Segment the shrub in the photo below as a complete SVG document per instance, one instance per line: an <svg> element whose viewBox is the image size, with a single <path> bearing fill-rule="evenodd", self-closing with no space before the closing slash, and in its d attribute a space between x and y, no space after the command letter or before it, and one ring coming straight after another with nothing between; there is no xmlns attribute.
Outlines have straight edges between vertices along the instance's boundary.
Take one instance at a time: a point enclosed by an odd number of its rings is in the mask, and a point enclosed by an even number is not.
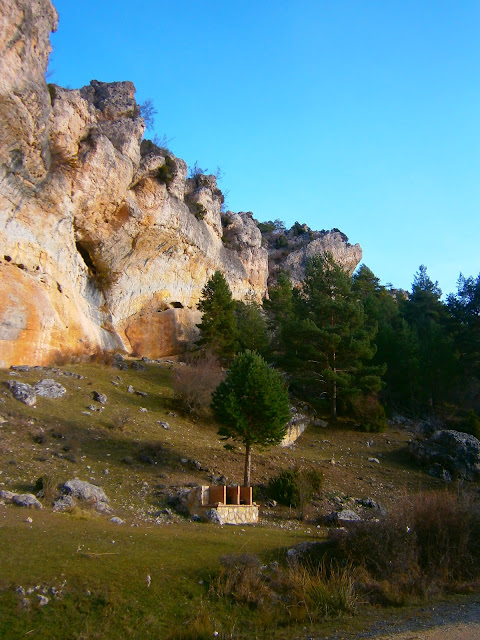
<svg viewBox="0 0 480 640"><path fill-rule="evenodd" d="M35 493L40 493L40 497L41 497L48 503L52 503L58 494L59 480L55 477L48 474L44 474L43 476L37 479L35 486Z"/></svg>
<svg viewBox="0 0 480 640"><path fill-rule="evenodd" d="M174 393L180 400L183 406L186 411L195 415L200 413L205 410L210 406L211 398L213 392L223 379L224 374L216 357L211 352L207 352L201 355L188 357L186 364L177 370L172 382Z"/></svg>
<svg viewBox="0 0 480 640"><path fill-rule="evenodd" d="M311 500L314 494L319 491L323 478L322 474L318 471L313 469L285 469L269 481L268 492L271 498L283 505L304 508Z"/></svg>
<svg viewBox="0 0 480 640"><path fill-rule="evenodd" d="M345 612L350 612L356 607L356 598L353 575L349 567L344 568L330 567L326 569L324 565L313 566L296 563L284 567L279 565L262 566L256 556L249 554L241 554L222 557L220 571L212 583L213 594L219 598L228 598L237 603L241 603L273 613L276 622L283 618L288 622L292 620L301 621L307 619L311 621Z"/></svg>
<svg viewBox="0 0 480 640"><path fill-rule="evenodd" d="M466 415L458 427L461 431L472 435L479 439L480 439L480 418L476 412L472 408Z"/></svg>
<svg viewBox="0 0 480 640"><path fill-rule="evenodd" d="M352 411L354 418L360 421L358 429L365 432L383 432L387 429L385 411L375 394L366 396L355 396L350 402Z"/></svg>
<svg viewBox="0 0 480 640"><path fill-rule="evenodd" d="M172 182L176 175L177 167L174 159L167 155L165 158L165 163L157 169L157 179L162 182L168 185Z"/></svg>
<svg viewBox="0 0 480 640"><path fill-rule="evenodd" d="M242 554L233 554L220 558L220 570L213 584L213 591L216 596L222 598L227 597L236 602L247 604L255 607L260 606L272 598L272 591L267 584L258 558L251 554L246 553Z"/></svg>
<svg viewBox="0 0 480 640"><path fill-rule="evenodd" d="M289 602L291 616L298 620L303 620L306 616L311 622L326 617L336 616L342 613L352 612L356 606L357 599L352 572L349 568L330 567L327 571L325 565L313 566L306 566L296 562L288 568L285 577L285 588Z"/></svg>
<svg viewBox="0 0 480 640"><path fill-rule="evenodd" d="M272 221L267 221L265 222L259 222L258 221L257 226L262 233L269 233L275 231L276 227L275 223Z"/></svg>
<svg viewBox="0 0 480 640"><path fill-rule="evenodd" d="M111 428L115 430L122 431L127 427L131 420L130 415L127 409L120 412L113 415L112 420Z"/></svg>
<svg viewBox="0 0 480 640"><path fill-rule="evenodd" d="M291 230L293 231L293 235L296 236L300 236L304 234L307 230L306 225L295 222Z"/></svg>
<svg viewBox="0 0 480 640"><path fill-rule="evenodd" d="M288 242L287 237L283 234L276 238L275 245L276 249L282 249L288 247Z"/></svg>
<svg viewBox="0 0 480 640"><path fill-rule="evenodd" d="M144 121L147 129L153 129L154 127L155 116L158 112L154 106L152 99L148 98L144 102L139 104L140 114Z"/></svg>
<svg viewBox="0 0 480 640"><path fill-rule="evenodd" d="M203 220L205 216L207 213L207 211L204 205L198 202L197 203L193 203L191 206L191 210L195 217L199 220Z"/></svg>
<svg viewBox="0 0 480 640"><path fill-rule="evenodd" d="M397 605L417 599L423 599L435 590L454 587L462 581L476 579L480 576L480 513L478 507L474 508L464 496L445 491L421 492L411 500L405 498L399 502L394 510L380 522L360 523L352 528L348 535L339 538L332 544L331 553L335 559L363 568L363 586L366 593L370 592L370 598Z"/></svg>

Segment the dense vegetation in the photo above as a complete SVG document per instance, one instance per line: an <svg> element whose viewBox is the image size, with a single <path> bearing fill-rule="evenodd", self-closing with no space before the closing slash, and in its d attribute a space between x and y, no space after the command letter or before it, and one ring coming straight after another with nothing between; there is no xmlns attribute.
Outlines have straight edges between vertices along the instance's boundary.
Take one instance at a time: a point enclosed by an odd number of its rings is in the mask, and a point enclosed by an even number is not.
<svg viewBox="0 0 480 640"><path fill-rule="evenodd" d="M286 373L290 392L324 414L350 416L366 431L384 430L386 413L400 412L409 416L439 418L452 427L479 435L478 397L480 370L480 278L460 276L457 292L442 300L438 283L432 281L422 264L414 277L411 292L385 287L367 266L362 265L352 277L328 255L309 260L302 286L294 289L286 273L280 273L262 307L255 301L234 303L224 277L217 272L206 286L200 307L203 312L200 345L211 347L224 362L231 362L235 354L247 350L257 351L273 365Z"/></svg>

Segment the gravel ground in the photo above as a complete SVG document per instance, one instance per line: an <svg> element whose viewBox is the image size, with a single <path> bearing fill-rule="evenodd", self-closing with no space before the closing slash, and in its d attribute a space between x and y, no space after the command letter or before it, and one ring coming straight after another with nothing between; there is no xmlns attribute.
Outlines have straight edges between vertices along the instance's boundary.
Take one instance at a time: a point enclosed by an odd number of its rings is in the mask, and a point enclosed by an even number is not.
<svg viewBox="0 0 480 640"><path fill-rule="evenodd" d="M478 594L465 599L461 602L443 602L419 609L417 615L410 611L407 618L402 620L400 615L384 621L377 621L371 627L360 632L338 632L328 636L310 636L307 640L358 640L362 639L373 640L480 640L480 597Z"/></svg>
<svg viewBox="0 0 480 640"><path fill-rule="evenodd" d="M413 618L401 625L397 621L392 624L386 623L377 624L368 632L360 634L357 638L373 638L377 640L480 640L480 598L477 596L461 604L443 603L431 606L422 610L417 619Z"/></svg>

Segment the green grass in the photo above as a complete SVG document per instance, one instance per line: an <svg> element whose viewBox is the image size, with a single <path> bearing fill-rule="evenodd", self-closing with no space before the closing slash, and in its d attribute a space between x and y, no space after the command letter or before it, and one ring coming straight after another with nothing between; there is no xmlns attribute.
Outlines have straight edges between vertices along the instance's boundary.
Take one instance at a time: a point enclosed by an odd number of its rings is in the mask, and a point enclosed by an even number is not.
<svg viewBox="0 0 480 640"><path fill-rule="evenodd" d="M201 608L201 602L207 595L209 577L217 571L219 556L240 550L254 553L277 552L280 547L294 544L304 537L298 532L276 531L274 535L267 527L252 527L243 529L187 522L174 525L136 527L113 524L100 517L91 516L84 519L65 514L55 514L45 511L28 513L20 509L0 508L0 638L21 638L33 628L36 638L108 638L112 637L151 638L163 637L179 622L194 616ZM39 608L36 594L29 596L31 607L27 610L21 607L22 596L14 592L19 585L26 589L37 586L60 589L64 580L63 597L51 600L47 606ZM220 606L217 612L221 626L228 626L228 612ZM33 518L32 524L25 522L26 515ZM151 586L147 587L147 575L151 576Z"/></svg>

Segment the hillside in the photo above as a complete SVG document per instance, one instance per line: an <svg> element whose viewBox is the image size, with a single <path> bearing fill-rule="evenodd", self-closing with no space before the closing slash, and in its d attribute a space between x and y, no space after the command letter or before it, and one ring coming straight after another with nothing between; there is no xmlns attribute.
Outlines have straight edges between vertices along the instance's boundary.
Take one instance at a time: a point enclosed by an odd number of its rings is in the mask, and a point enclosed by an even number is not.
<svg viewBox="0 0 480 640"><path fill-rule="evenodd" d="M171 389L171 378L181 364L166 360L154 364L132 360L127 371L100 364L73 364L55 368L0 372L0 412L1 418L0 489L19 493L37 491L41 477L47 490L41 511L0 504L2 572L0 583L1 636L5 638L19 637L34 627L38 638L74 637L107 638L129 629L130 637L212 637L208 635L174 635L177 624L187 623L204 629L215 623L226 637L264 637L257 630L268 624L271 637L286 638L299 629L294 621L284 630L264 621L261 610L253 617L240 605L230 611L223 603L203 605L223 554L258 553L264 558L283 558L283 548L302 542L326 539L325 516L349 507L368 517L373 509L360 506L357 500L372 499L390 512L406 493L444 487L444 482L426 475L412 463L405 449L414 425L391 426L385 434L363 434L352 430L348 422L308 428L292 447L253 452L253 482L264 486L284 468L314 468L324 475L323 487L302 510L272 504L263 488L259 524L249 528L224 527L196 522L176 510L175 496L194 485L220 481L237 482L242 478L243 450L225 448L208 416L194 421L183 412ZM87 504L54 513L51 505L59 484L75 477L99 485L105 492L112 511L98 514ZM14 399L4 383L14 380L33 384L44 378L54 379L67 390L62 398L37 397L36 405L29 407ZM332 623L315 623L310 629L364 628L368 620L361 615ZM108 397L104 406L92 399L96 390ZM36 604L42 594L50 600L43 608ZM114 515L124 521L123 526L110 521ZM29 603L22 608L22 592Z"/></svg>

